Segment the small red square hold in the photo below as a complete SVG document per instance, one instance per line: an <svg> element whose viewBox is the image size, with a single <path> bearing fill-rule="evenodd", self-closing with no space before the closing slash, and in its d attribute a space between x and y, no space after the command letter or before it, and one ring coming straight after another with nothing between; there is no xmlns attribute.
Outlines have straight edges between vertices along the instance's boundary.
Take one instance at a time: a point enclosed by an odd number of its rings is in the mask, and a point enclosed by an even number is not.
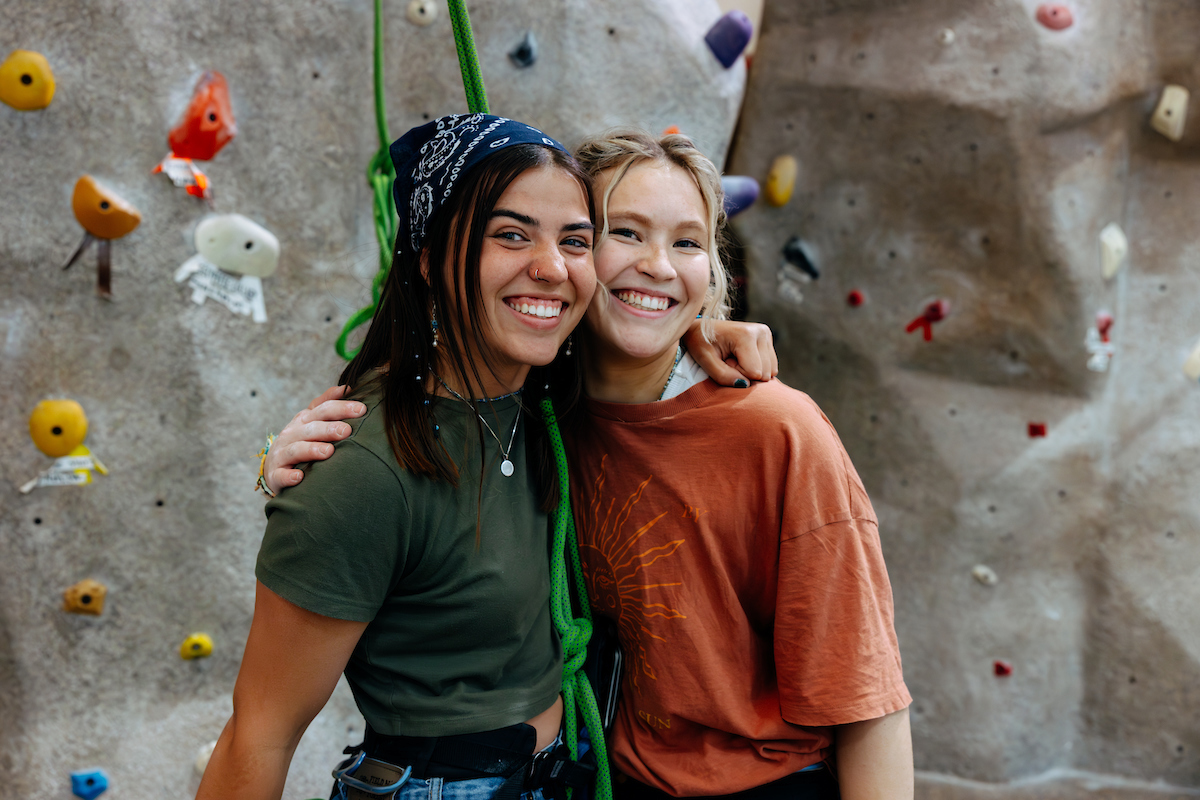
<svg viewBox="0 0 1200 800"><path fill-rule="evenodd" d="M864 297L861 291L854 289L847 296L847 304L852 307L859 307L864 301Z"/></svg>
<svg viewBox="0 0 1200 800"><path fill-rule="evenodd" d="M1028 425L1028 436L1031 438L1039 438L1047 436L1047 428L1045 423L1038 423L1030 422Z"/></svg>
<svg viewBox="0 0 1200 800"><path fill-rule="evenodd" d="M996 677L1006 677L1011 675L1013 671L1012 665L1002 660L996 660L993 665L994 673Z"/></svg>

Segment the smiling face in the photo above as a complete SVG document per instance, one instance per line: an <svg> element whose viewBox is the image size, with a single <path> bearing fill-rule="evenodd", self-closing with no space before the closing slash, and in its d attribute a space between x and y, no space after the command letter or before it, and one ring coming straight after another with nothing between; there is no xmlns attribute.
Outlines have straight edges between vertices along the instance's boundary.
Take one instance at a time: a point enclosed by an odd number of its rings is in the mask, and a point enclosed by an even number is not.
<svg viewBox="0 0 1200 800"><path fill-rule="evenodd" d="M591 248L594 234L585 190L572 175L557 167L543 166L527 170L509 184L497 202L486 223L479 260L480 332L463 337L471 356L485 378L484 395L513 390L522 384L530 366L551 363L567 336L579 322L596 288ZM487 356L482 355L479 338L486 344Z"/></svg>
<svg viewBox="0 0 1200 800"><path fill-rule="evenodd" d="M595 253L596 277L603 288L587 311L587 326L594 338L596 357L642 361L673 360L678 341L697 316L709 291L710 273L708 213L701 193L689 172L669 162L643 161L632 166L611 192L607 202L608 234ZM607 171L596 176L596 198L602 198L614 173Z"/></svg>

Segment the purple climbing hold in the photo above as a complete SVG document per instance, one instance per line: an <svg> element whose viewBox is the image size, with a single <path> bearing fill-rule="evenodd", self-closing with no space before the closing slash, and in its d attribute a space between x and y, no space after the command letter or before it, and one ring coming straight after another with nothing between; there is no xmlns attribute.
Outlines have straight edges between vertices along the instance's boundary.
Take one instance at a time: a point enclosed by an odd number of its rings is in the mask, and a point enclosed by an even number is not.
<svg viewBox="0 0 1200 800"><path fill-rule="evenodd" d="M756 201L760 192L758 181L751 177L734 175L736 176L722 176L721 181L725 195L724 202L724 209L727 217L731 218L745 210Z"/></svg>
<svg viewBox="0 0 1200 800"><path fill-rule="evenodd" d="M748 16L742 11L732 10L720 18L706 34L705 40L719 62L727 69L732 67L751 40L753 32L753 24Z"/></svg>

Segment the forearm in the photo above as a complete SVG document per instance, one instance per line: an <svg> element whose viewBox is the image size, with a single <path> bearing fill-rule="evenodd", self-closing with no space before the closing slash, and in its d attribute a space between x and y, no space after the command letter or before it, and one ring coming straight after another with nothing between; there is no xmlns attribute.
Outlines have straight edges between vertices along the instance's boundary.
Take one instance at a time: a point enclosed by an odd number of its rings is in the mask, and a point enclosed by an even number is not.
<svg viewBox="0 0 1200 800"><path fill-rule="evenodd" d="M914 793L914 774L911 736L908 711L904 709L880 718L839 726L835 730L835 755L842 800L912 800Z"/></svg>
<svg viewBox="0 0 1200 800"><path fill-rule="evenodd" d="M235 712L221 733L204 774L195 800L275 800L281 797L296 742L271 743L245 729L239 731Z"/></svg>

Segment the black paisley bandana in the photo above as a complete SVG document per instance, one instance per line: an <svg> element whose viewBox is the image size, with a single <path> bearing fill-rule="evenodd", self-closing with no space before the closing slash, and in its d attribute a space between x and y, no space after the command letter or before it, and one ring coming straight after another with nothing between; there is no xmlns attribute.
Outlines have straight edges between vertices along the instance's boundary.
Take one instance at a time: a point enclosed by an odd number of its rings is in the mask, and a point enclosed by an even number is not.
<svg viewBox="0 0 1200 800"><path fill-rule="evenodd" d="M398 244L410 246L412 254L418 252L424 241L428 221L451 195L458 179L490 154L509 146L532 143L567 152L566 148L537 129L520 122L485 114L446 116L412 129L390 146L390 153L396 172L393 193L399 221Z"/></svg>

